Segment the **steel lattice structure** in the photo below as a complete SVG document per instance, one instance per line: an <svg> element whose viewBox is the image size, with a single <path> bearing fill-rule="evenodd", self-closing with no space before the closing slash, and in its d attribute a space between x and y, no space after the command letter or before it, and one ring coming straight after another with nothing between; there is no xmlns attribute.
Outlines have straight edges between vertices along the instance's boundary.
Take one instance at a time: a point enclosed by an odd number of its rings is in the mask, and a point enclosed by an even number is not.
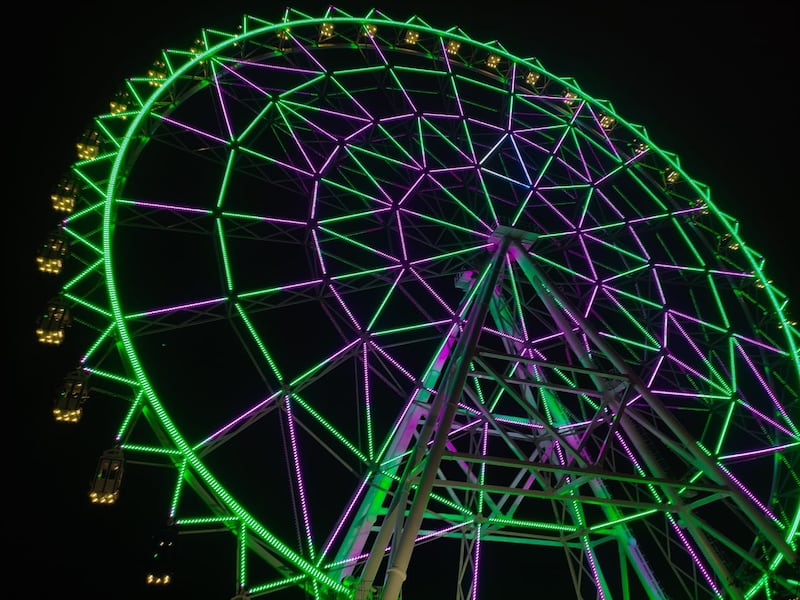
<svg viewBox="0 0 800 600"><path fill-rule="evenodd" d="M436 561L450 598L495 598L498 588L532 586L531 579L561 581L565 598L775 598L797 590L800 456L798 331L785 312L787 299L765 276L764 258L742 241L735 219L717 209L707 188L682 170L678 157L655 146L643 127L624 121L607 101L592 98L572 80L549 73L536 59L515 57L498 42L478 42L458 28L438 29L418 17L400 21L376 11L354 16L332 7L319 17L289 9L275 23L247 15L233 33L206 29L189 50L166 49L145 75L132 77L79 143L79 155L52 198L64 217L39 259L45 269L60 272L65 283L39 325L43 342L79 335L86 348L57 410L78 420L85 402L116 406L119 428L97 473L112 495L125 492L107 468L166 466L172 484L152 494L177 534L224 528L237 542L231 594L285 598L426 598L425 564Z"/></svg>

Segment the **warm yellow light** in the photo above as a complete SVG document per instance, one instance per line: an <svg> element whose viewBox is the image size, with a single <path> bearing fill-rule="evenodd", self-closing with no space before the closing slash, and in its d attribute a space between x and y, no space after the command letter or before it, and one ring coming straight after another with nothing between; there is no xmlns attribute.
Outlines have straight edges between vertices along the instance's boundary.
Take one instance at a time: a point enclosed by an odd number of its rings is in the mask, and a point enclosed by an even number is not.
<svg viewBox="0 0 800 600"><path fill-rule="evenodd" d="M37 260L39 271L53 274L57 274L61 271L62 265L62 260L57 258L46 258L38 255Z"/></svg>
<svg viewBox="0 0 800 600"><path fill-rule="evenodd" d="M486 64L490 67L494 68L497 67L501 60L499 56L495 55L492 54L487 57Z"/></svg>
<svg viewBox="0 0 800 600"><path fill-rule="evenodd" d="M328 38L332 36L334 32L334 27L332 23L325 23L321 25L320 34L320 39Z"/></svg>
<svg viewBox="0 0 800 600"><path fill-rule="evenodd" d="M193 44L190 48L190 52L193 54L200 54L205 51L205 44L204 40L200 39L196 39Z"/></svg>
<svg viewBox="0 0 800 600"><path fill-rule="evenodd" d="M665 176L667 183L672 184L676 183L680 179L680 174L675 170L668 167L665 171Z"/></svg>
<svg viewBox="0 0 800 600"><path fill-rule="evenodd" d="M148 573L146 579L147 584L154 585L168 585L171 581L171 575L167 574L160 576L150 573Z"/></svg>
<svg viewBox="0 0 800 600"><path fill-rule="evenodd" d="M420 35L418 32L411 30L407 30L404 38L404 42L409 45L413 45L417 43L419 39Z"/></svg>
<svg viewBox="0 0 800 600"><path fill-rule="evenodd" d="M454 40L450 40L447 44L446 50L448 54L452 55L456 55L460 48L460 42Z"/></svg>
<svg viewBox="0 0 800 600"><path fill-rule="evenodd" d="M116 94L116 95L109 104L111 114L118 115L124 120L128 117L123 114L128 108L128 102L130 98L127 92L121 91Z"/></svg>
<svg viewBox="0 0 800 600"><path fill-rule="evenodd" d="M614 118L607 115L603 115L600 119L600 126L605 130L609 130L613 129L614 125L616 124L616 120Z"/></svg>
<svg viewBox="0 0 800 600"><path fill-rule="evenodd" d="M52 331L39 328L36 331L39 342L46 344L58 345L62 343L64 336L63 330L58 330Z"/></svg>
<svg viewBox="0 0 800 600"><path fill-rule="evenodd" d="M567 105L572 106L575 104L575 100L579 97L577 93L569 90L565 90L564 95L564 100Z"/></svg>
<svg viewBox="0 0 800 600"><path fill-rule="evenodd" d="M89 144L81 142L77 142L76 145L77 155L79 159L85 160L89 160L94 158L98 155L99 151L99 145L95 144Z"/></svg>
<svg viewBox="0 0 800 600"><path fill-rule="evenodd" d="M110 112L113 114L119 114L125 112L127 109L127 105L114 101L110 101Z"/></svg>
<svg viewBox="0 0 800 600"><path fill-rule="evenodd" d="M119 494L111 493L99 494L95 492L90 492L90 502L97 504L114 504Z"/></svg>
<svg viewBox="0 0 800 600"><path fill-rule="evenodd" d="M77 423L80 419L82 415L82 409L68 410L62 410L54 407L53 412L54 419L59 422Z"/></svg>
<svg viewBox="0 0 800 600"><path fill-rule="evenodd" d="M531 85L535 85L538 81L540 77L539 73L533 71L529 71L526 76L525 79L526 84Z"/></svg>
<svg viewBox="0 0 800 600"><path fill-rule="evenodd" d="M80 190L80 186L69 178L64 176L58 184L56 188L50 196L53 209L60 212L71 213L74 208L77 196Z"/></svg>
<svg viewBox="0 0 800 600"><path fill-rule="evenodd" d="M166 79L166 64L160 60L156 60L146 74L150 78L149 85L153 87L160 87L162 84L162 80Z"/></svg>
<svg viewBox="0 0 800 600"><path fill-rule="evenodd" d="M74 209L75 197L73 196L54 193L51 196L52 205L53 209L62 212L70 213Z"/></svg>

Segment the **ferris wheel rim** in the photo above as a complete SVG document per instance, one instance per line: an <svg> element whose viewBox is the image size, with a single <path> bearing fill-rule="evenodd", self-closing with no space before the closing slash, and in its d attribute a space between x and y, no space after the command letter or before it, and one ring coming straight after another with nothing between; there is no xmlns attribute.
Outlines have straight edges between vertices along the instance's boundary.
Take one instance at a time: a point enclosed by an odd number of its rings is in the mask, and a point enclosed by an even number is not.
<svg viewBox="0 0 800 600"><path fill-rule="evenodd" d="M172 440L194 469L205 478L207 475L206 483L213 487L217 482L173 423L164 409L149 381L131 341L127 329L130 315L123 311L118 301L116 277L113 262L112 238L114 231L111 225L113 221L112 213L116 208L115 182L119 171L123 168L121 163L128 145L135 137L132 132L121 144L111 179L112 184L106 196L103 257L105 262L106 285L109 291L114 322L127 352L130 363L148 398L148 404L157 414L162 426L169 431ZM195 57L174 73L161 90L168 90L171 81L179 79L202 61L209 59L222 48L227 48L232 42L223 41ZM430 28L430 33L441 38L454 37L473 44L488 49L489 45L477 43L463 35ZM241 43L266 32L278 31L286 24L282 22L251 31L241 38ZM134 122L138 127L149 113L144 110L157 102L162 92L157 92L146 102ZM650 144L644 135L643 140L660 154L664 161L685 177L676 161ZM220 497L238 512L246 513L245 509L231 496L221 493ZM336 21L335 17L331 18L323 17L303 20L300 24L315 25L330 21ZM394 27L407 26L406 22L380 20L378 25ZM747 254L750 264L755 267L756 276L763 279L760 269L752 254ZM315 572L314 576L327 583L334 589L337 583L330 580L321 572ZM345 17L342 22L363 22L362 18ZM779 308L775 295L769 290L771 300L775 308ZM790 346L795 343L787 327L786 335ZM581 92L581 98L591 103L593 100ZM706 204L713 211L717 211L707 197ZM571 89L570 84L556 78L552 78ZM785 326L786 320L782 312L777 311ZM738 237L735 228L729 227L731 234ZM696 192L702 189L689 180ZM608 106L603 106L612 115L616 117ZM536 66L523 61L518 61L527 66ZM620 125L628 126L623 120ZM132 124L130 131L135 131ZM512 56L506 53L507 59Z"/></svg>

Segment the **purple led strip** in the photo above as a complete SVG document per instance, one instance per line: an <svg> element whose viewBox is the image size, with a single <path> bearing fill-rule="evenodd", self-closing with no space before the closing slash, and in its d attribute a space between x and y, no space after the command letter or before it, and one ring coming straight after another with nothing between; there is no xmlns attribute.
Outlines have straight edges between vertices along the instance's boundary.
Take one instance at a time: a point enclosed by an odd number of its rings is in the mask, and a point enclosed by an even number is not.
<svg viewBox="0 0 800 600"><path fill-rule="evenodd" d="M700 557L675 521L673 517L669 512L665 514L673 530L682 542L682 547L686 549L694 563L703 576L706 581L719 597L721 596L720 592L702 561ZM623 450L639 475L645 479L647 475L632 452L619 431L617 429L615 436ZM657 502L661 503L663 501L654 493L654 497Z"/></svg>
<svg viewBox="0 0 800 600"><path fill-rule="evenodd" d="M308 545L309 559L314 560L315 553L309 515L309 509L306 498L306 492L303 477L303 471L300 461L300 452L296 436L293 412L291 404L291 398L289 394L284 395L284 404L286 411L286 420L290 438L291 452L297 493L298 493L301 506L301 510L305 534Z"/></svg>
<svg viewBox="0 0 800 600"><path fill-rule="evenodd" d="M733 340L740 355L744 358L752 373L756 378L778 411L792 430L792 434L796 437L800 436L800 432L787 413L785 408L780 402L772 390L754 364L738 340Z"/></svg>

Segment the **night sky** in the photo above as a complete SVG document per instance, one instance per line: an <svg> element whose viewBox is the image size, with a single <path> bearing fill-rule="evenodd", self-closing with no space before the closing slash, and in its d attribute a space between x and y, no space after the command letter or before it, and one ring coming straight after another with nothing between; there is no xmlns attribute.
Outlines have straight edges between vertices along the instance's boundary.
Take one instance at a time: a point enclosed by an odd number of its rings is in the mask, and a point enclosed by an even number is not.
<svg viewBox="0 0 800 600"><path fill-rule="evenodd" d="M20 382L16 393L7 395L14 435L7 500L11 500L15 542L10 548L14 557L39 575L16 576L7 590L43 598L72 597L135 598L142 578L139 568L150 536L161 518L140 494L109 510L90 505L85 492L99 454L111 442L116 424L87 418L74 429L54 423L50 414L53 391L77 358L35 342L35 318L57 290L57 281L36 271L35 250L58 221L49 204L49 191L73 159L75 141L94 115L102 113L125 77L144 72L162 47L187 47L203 26L232 31L244 13L278 21L285 4L265 2L152 2L144 0L114 10L108 2L61 3L17 22L30 36L5 50L6 118L14 133L5 139L13 167L5 173L14 193L6 193L6 297L11 303L7 316L12 332L9 354L15 367L9 374ZM710 187L712 202L740 221L743 240L766 257L766 272L787 295L800 301L797 229L800 201L796 181L798 170L797 39L800 34L797 5L787 2L728 3L534 2L526 8L465 9L463 4L388 0L382 3L342 2L336 5L357 15L371 5L400 20L415 14L444 29L458 24L474 40L498 40L512 53L522 57L536 56L552 74L572 77L589 96L608 100L625 120L644 126L655 145L678 155L687 174ZM229 598L228 582L204 585L209 594L194 598ZM291 5L317 16L327 4L307 1ZM800 319L800 307L790 301L790 314Z"/></svg>

